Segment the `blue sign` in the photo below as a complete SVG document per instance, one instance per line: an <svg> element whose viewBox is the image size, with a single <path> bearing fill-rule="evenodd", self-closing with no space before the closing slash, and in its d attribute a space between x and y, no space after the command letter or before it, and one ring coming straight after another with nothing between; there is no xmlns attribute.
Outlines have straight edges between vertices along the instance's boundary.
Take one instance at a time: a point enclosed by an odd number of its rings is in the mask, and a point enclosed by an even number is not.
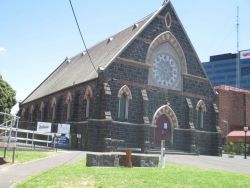
<svg viewBox="0 0 250 188"><path fill-rule="evenodd" d="M69 137L66 136L66 134L61 134L61 135L58 140L58 145L63 145L61 146L65 145L63 146L68 145L69 145Z"/></svg>
<svg viewBox="0 0 250 188"><path fill-rule="evenodd" d="M55 137L54 138L54 142L52 142L58 146L68 146L69 144L69 135L67 135L63 133L59 136Z"/></svg>

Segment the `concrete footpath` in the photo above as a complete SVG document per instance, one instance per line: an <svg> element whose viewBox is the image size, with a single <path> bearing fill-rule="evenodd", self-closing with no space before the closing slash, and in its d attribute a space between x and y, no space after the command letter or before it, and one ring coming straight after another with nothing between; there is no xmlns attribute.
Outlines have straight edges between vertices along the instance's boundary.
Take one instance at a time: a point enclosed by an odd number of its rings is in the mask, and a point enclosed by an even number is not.
<svg viewBox="0 0 250 188"><path fill-rule="evenodd" d="M11 187L16 183L21 181L30 176L36 175L40 173L56 167L61 165L68 164L81 160L85 158L85 152L79 151L60 151L59 150L58 155L33 161L25 163L19 164L9 165L5 165L2 167L0 167L0 187L2 188L6 188Z"/></svg>
<svg viewBox="0 0 250 188"><path fill-rule="evenodd" d="M168 162L169 163L174 163L186 165L200 168L204 169L221 170L221 171L234 172L244 174L250 174L250 156L247 157L247 159L244 159L244 156L236 156L233 158L229 158L228 155L223 155L222 157L212 156L207 156L199 155L201 156L183 155L166 155L166 166Z"/></svg>

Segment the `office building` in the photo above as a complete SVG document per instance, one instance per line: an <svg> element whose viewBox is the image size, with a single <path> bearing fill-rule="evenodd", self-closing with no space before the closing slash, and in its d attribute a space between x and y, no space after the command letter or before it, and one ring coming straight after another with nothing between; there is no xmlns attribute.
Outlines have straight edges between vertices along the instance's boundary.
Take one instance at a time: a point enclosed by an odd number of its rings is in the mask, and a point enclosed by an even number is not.
<svg viewBox="0 0 250 188"><path fill-rule="evenodd" d="M227 85L235 87L237 87L236 83L237 73L237 72L239 72L239 88L244 89L250 89L250 50L244 50L239 53L239 71L238 71L237 70L237 54L227 53L228 54L223 54L212 56L210 56L210 61L208 62L204 62L203 65L209 78L214 86L223 85Z"/></svg>

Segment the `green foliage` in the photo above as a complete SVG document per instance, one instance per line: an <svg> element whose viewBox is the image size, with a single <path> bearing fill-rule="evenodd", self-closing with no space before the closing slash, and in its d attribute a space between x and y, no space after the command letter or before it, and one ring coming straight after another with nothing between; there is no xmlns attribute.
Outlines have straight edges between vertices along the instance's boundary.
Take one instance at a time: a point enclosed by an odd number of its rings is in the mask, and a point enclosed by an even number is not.
<svg viewBox="0 0 250 188"><path fill-rule="evenodd" d="M3 80L2 76L0 74L0 112L3 112L10 113L11 108L15 105L16 101L16 97L15 99L16 93L7 82Z"/></svg>
<svg viewBox="0 0 250 188"><path fill-rule="evenodd" d="M234 143L232 142L227 142L226 147L226 153L230 154L234 154Z"/></svg>
<svg viewBox="0 0 250 188"><path fill-rule="evenodd" d="M202 169L180 165L168 163L165 169L159 168L104 168L86 167L82 161L76 163L67 165L53 169L36 176L29 178L24 182L16 186L19 187L40 188L48 187L52 188L65 187L72 187L76 188L89 187L104 187L108 188L113 187L123 187L121 188L130 187L136 188L139 187L148 187L159 188L164 187L187 188L196 187L194 188L227 187L249 187L249 181L250 175L245 175L237 173L232 173L220 171Z"/></svg>
<svg viewBox="0 0 250 188"><path fill-rule="evenodd" d="M234 144L234 151L236 154L240 154L239 155L244 153L244 142L242 140L238 140L240 141Z"/></svg>
<svg viewBox="0 0 250 188"><path fill-rule="evenodd" d="M229 154L233 154L232 155L236 154L240 155L244 153L244 142L242 140L238 140L240 141L235 143L231 142L227 142L226 148L225 152Z"/></svg>

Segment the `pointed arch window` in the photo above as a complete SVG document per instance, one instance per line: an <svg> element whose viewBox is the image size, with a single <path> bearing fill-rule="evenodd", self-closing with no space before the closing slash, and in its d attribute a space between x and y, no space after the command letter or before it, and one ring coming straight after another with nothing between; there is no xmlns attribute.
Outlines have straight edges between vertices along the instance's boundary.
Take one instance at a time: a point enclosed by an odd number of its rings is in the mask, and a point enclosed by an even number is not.
<svg viewBox="0 0 250 188"><path fill-rule="evenodd" d="M52 116L52 121L56 120L55 119L56 109L56 97L53 97L52 101L51 102Z"/></svg>
<svg viewBox="0 0 250 188"><path fill-rule="evenodd" d="M40 105L39 112L40 110L40 120L43 121L44 117L44 111L45 103L42 101Z"/></svg>
<svg viewBox="0 0 250 188"><path fill-rule="evenodd" d="M206 108L205 104L203 100L201 100L197 103L196 107L197 115L197 128L204 128L204 118L206 110Z"/></svg>
<svg viewBox="0 0 250 188"><path fill-rule="evenodd" d="M25 118L25 114L26 110L24 107L21 112L21 116L24 118Z"/></svg>
<svg viewBox="0 0 250 188"><path fill-rule="evenodd" d="M67 117L66 115L67 120L70 120L71 115L72 101L72 96L70 92L69 91L66 98L67 110Z"/></svg>
<svg viewBox="0 0 250 188"><path fill-rule="evenodd" d="M119 105L118 118L122 121L128 119L128 112L129 104L129 100L132 100L132 95L130 89L129 90L128 86L125 85L119 90L118 95L119 101Z"/></svg>
<svg viewBox="0 0 250 188"><path fill-rule="evenodd" d="M90 101L93 96L92 88L89 86L87 86L84 94L84 98L86 101L86 111L85 109L86 118L90 117L89 116L90 106Z"/></svg>
<svg viewBox="0 0 250 188"><path fill-rule="evenodd" d="M34 108L34 106L32 104L29 111L30 117L30 121L33 122Z"/></svg>

